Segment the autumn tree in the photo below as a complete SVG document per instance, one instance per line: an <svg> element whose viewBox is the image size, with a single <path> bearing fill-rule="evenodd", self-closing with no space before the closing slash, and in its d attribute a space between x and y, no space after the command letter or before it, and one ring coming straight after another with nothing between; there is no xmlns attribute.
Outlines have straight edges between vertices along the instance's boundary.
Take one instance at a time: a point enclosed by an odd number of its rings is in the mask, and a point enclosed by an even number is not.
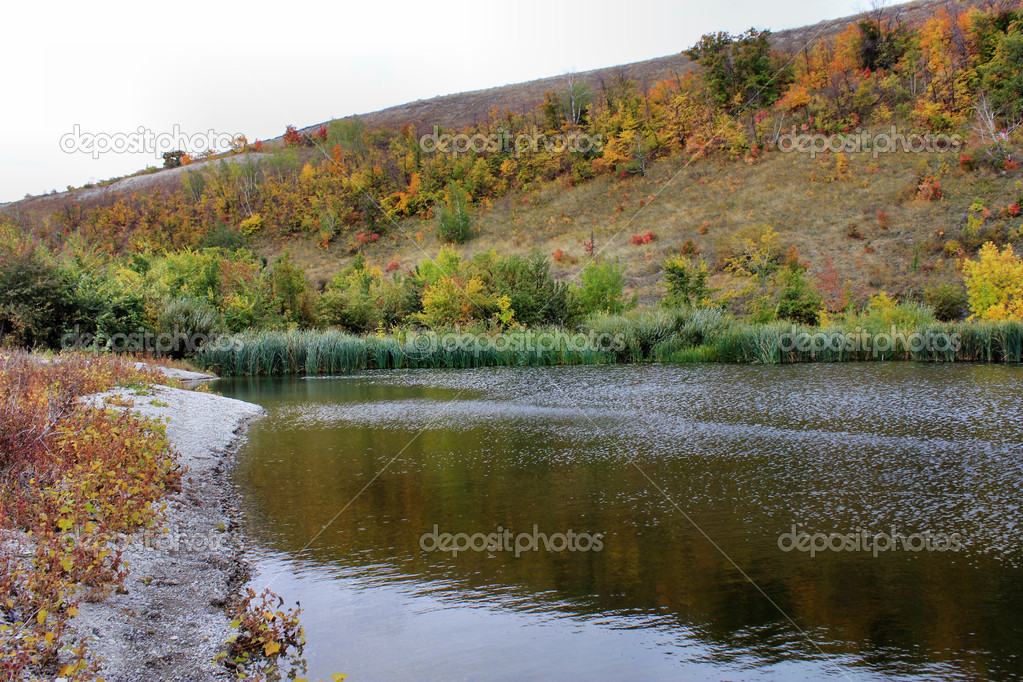
<svg viewBox="0 0 1023 682"><path fill-rule="evenodd" d="M747 107L755 108L772 104L777 100L790 74L777 68L772 60L769 39L771 31L752 28L743 34L732 36L724 32L704 35L696 46L686 51L686 55L698 62L704 69L704 77L716 101L733 114Z"/></svg>
<svg viewBox="0 0 1023 682"><path fill-rule="evenodd" d="M676 306L695 307L705 304L711 296L712 291L708 284L709 271L707 264L702 258L695 264L688 258L682 255L669 257L663 265L666 293L663 304L669 306Z"/></svg>
<svg viewBox="0 0 1023 682"><path fill-rule="evenodd" d="M964 260L962 266L971 308L973 313L970 319L997 320L1023 320L1023 258L1015 256L1012 245L1006 245L1000 253L995 243L986 242L978 252L978 260Z"/></svg>
<svg viewBox="0 0 1023 682"><path fill-rule="evenodd" d="M696 46L686 51L686 55L698 62L704 69L704 78L715 101L729 113L735 115L745 112L750 132L755 130L754 117L758 109L775 104L791 77L790 69L773 58L769 41L770 31L752 28L736 37L724 32L704 35Z"/></svg>
<svg viewBox="0 0 1023 682"><path fill-rule="evenodd" d="M1009 26L1008 31L997 38L991 59L979 68L981 76L981 88L987 94L996 115L1004 120L1017 121L1023 117L1023 22L1016 21Z"/></svg>
<svg viewBox="0 0 1023 682"><path fill-rule="evenodd" d="M890 70L897 64L910 45L910 33L902 26L898 12L888 11L886 0L872 0L870 12L858 24L861 33L860 54L862 68L870 70Z"/></svg>

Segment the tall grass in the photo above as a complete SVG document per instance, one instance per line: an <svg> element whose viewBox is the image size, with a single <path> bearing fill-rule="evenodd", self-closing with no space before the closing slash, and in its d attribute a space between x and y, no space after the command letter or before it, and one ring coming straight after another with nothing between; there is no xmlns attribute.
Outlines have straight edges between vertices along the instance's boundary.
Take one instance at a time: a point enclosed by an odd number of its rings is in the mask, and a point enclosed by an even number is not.
<svg viewBox="0 0 1023 682"><path fill-rule="evenodd" d="M788 323L754 324L740 321L716 309L677 309L594 316L588 320L581 333L574 334L561 329L519 330L498 335L409 333L358 336L331 330L260 331L225 337L201 350L195 360L203 368L223 375L340 374L367 369L424 368L464 368L488 366L536 366L639 362L720 362L746 364L774 364L887 360L910 360L926 362L974 362L1019 363L1023 354L1023 324L1018 322L934 323L910 329L885 328L805 327Z"/></svg>
<svg viewBox="0 0 1023 682"><path fill-rule="evenodd" d="M226 337L201 349L195 360L200 366L224 375L339 374L368 369L429 368L465 368L487 366L534 366L609 363L619 360L613 349L602 350L592 345L581 335L559 330L515 331L493 336L470 334L402 334L385 336L353 335L333 330L293 330L289 331L261 331Z"/></svg>

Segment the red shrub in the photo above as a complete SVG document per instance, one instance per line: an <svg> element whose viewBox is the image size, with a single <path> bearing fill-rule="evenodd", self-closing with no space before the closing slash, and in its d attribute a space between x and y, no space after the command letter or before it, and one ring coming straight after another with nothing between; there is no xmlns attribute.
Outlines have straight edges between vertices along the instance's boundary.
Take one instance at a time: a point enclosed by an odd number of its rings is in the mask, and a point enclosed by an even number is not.
<svg viewBox="0 0 1023 682"><path fill-rule="evenodd" d="M284 137L284 141L287 146L297 146L303 143L303 136L299 133L294 125L287 125Z"/></svg>

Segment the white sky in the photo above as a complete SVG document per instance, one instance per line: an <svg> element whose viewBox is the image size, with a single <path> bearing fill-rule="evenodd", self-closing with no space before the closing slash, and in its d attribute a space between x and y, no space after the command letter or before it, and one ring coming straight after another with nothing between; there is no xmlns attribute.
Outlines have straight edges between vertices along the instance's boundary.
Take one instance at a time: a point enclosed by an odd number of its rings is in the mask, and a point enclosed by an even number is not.
<svg viewBox="0 0 1023 682"><path fill-rule="evenodd" d="M0 105L0 202L125 174L163 161L153 154L107 153L99 156L61 151L60 139L79 125L82 132L117 134L134 133L140 126L157 133L170 133L176 124L184 133L244 133L250 141L280 135L287 124L302 126L350 114L364 113L414 100L632 62L677 53L693 45L704 33L721 30L735 33L753 26L775 31L854 14L867 6L865 0L641 0L558 3L547 0L522 0L498 5L460 0L429 2L312 2L304 0L271 3L182 1L169 4L137 1L87 2L5 2L0 50L4 99Z"/></svg>

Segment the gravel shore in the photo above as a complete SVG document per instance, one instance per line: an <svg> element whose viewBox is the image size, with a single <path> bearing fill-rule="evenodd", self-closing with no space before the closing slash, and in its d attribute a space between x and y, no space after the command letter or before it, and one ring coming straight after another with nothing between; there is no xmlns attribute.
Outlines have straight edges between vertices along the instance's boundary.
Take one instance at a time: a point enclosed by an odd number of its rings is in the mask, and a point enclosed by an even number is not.
<svg viewBox="0 0 1023 682"><path fill-rule="evenodd" d="M149 391L118 389L88 398L98 403L111 394L132 402L131 411L168 421L166 431L184 469L181 492L167 495L166 534L136 533L126 545L124 556L130 565L125 594L114 594L99 603L83 603L72 625L79 637L87 637L93 657L102 659L102 677L109 682L132 680L201 680L233 678L232 674L212 660L232 633L224 607L231 595L247 578L235 493L229 477L234 455L249 424L265 413L258 405L201 392L158 386ZM174 378L201 380L204 375Z"/></svg>

